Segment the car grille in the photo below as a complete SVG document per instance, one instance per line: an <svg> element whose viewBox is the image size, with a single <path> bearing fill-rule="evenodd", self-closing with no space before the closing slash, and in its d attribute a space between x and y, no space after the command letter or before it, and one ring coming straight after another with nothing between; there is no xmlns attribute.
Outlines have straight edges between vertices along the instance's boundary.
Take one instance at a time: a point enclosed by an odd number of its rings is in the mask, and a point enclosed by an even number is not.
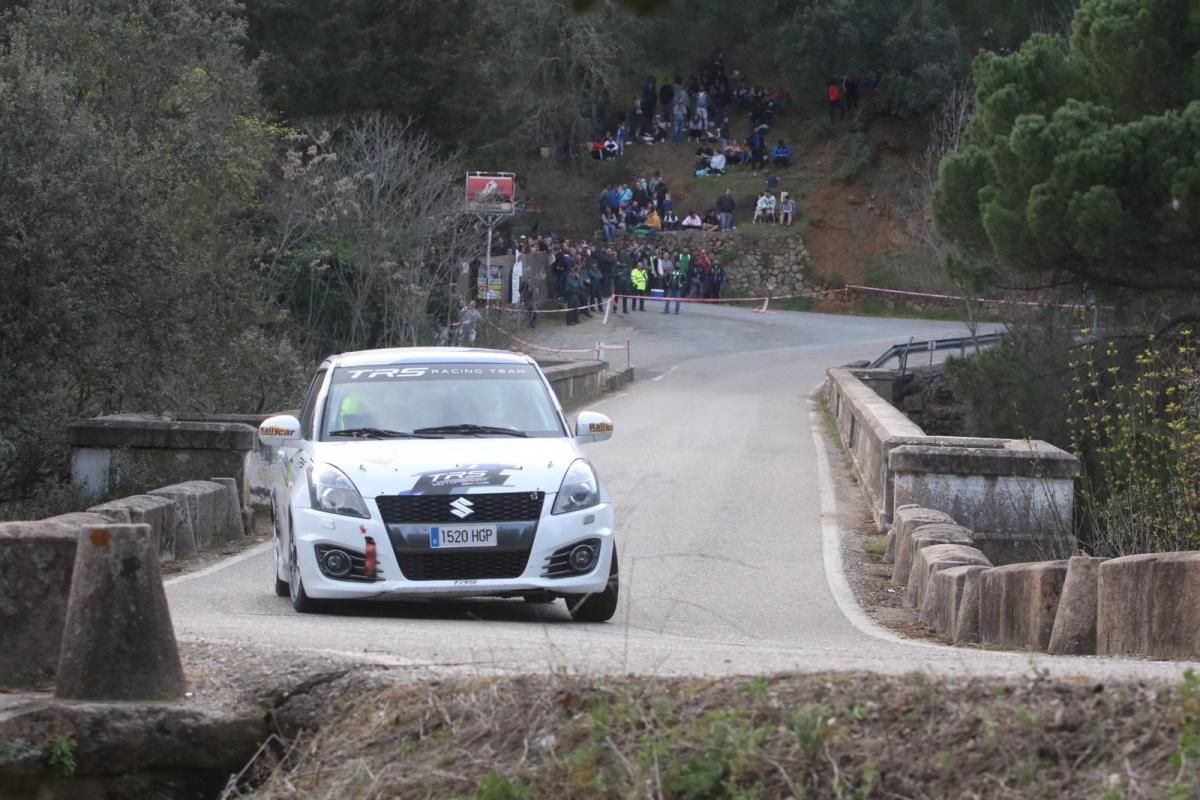
<svg viewBox="0 0 1200 800"><path fill-rule="evenodd" d="M545 493L539 492L524 492L476 494L400 495L382 495L377 497L376 501L385 524L437 523L459 523L463 524L536 520L540 519ZM451 503L464 498L473 506L471 514L464 518L455 515Z"/></svg>
<svg viewBox="0 0 1200 800"><path fill-rule="evenodd" d="M400 569L406 579L412 581L463 580L480 579L504 579L520 577L524 573L530 554L529 548L517 551L461 552L397 552Z"/></svg>

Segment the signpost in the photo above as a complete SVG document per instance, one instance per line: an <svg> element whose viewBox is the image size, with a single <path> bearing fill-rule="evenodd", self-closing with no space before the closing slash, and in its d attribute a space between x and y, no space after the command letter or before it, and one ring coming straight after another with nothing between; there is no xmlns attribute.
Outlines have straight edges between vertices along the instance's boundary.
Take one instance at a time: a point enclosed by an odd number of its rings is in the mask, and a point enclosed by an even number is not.
<svg viewBox="0 0 1200 800"><path fill-rule="evenodd" d="M487 228L487 235L484 266L480 276L481 298L487 300L500 299L502 294L501 285L496 285L491 263L492 240L495 227L503 217L515 214L515 174L509 173L468 172L466 176L465 189L465 209L467 213L475 214Z"/></svg>

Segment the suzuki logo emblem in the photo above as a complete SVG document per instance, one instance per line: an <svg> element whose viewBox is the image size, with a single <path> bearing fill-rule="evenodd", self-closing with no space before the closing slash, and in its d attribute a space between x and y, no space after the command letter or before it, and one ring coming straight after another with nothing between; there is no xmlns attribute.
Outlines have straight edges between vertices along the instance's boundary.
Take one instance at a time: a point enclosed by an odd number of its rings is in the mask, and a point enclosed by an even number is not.
<svg viewBox="0 0 1200 800"><path fill-rule="evenodd" d="M467 498L459 498L450 504L452 514L460 519L464 519L469 516L474 512L473 504Z"/></svg>

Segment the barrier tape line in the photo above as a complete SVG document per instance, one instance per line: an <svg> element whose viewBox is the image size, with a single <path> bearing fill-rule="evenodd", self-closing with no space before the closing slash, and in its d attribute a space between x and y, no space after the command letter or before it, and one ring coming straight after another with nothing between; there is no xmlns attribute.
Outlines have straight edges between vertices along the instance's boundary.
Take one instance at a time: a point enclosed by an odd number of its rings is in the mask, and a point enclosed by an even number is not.
<svg viewBox="0 0 1200 800"><path fill-rule="evenodd" d="M528 347L546 352L557 353L586 353L593 354L603 350L617 350L629 352L631 344L619 345L612 345L601 342L590 348L578 348L548 347L522 339L515 334L509 332L489 321L488 324L492 327L508 336L514 341Z"/></svg>

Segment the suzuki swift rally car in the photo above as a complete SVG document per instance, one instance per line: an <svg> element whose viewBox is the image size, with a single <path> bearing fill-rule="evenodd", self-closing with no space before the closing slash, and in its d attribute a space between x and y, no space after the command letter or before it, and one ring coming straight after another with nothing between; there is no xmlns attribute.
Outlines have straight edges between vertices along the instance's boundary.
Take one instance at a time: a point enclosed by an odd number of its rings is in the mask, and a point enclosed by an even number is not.
<svg viewBox="0 0 1200 800"><path fill-rule="evenodd" d="M574 620L607 621L614 614L619 593L612 501L579 445L611 438L613 425L604 414L581 412L571 429L547 380L534 360L511 352L455 348L404 348L350 353L329 358L316 370L299 418L278 415L263 422L258 433L263 444L277 449L273 462L274 564L275 590L301 612L318 611L333 601L498 596L545 602L563 597Z"/></svg>

